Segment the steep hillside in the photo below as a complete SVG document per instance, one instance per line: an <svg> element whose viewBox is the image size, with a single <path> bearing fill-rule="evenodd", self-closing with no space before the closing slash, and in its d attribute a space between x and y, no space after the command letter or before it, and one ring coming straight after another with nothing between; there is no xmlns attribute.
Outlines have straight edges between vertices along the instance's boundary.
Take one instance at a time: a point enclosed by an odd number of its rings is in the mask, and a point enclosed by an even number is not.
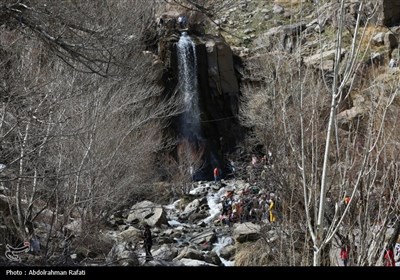
<svg viewBox="0 0 400 280"><path fill-rule="evenodd" d="M0 265L199 266L301 266L377 266L394 264L388 251L399 247L400 221L400 131L399 68L400 4L390 0L369 1L289 0L206 0L102 1L4 0L0 5L0 208ZM143 230L149 226L153 235L144 239ZM342 260L339 255L344 249L349 259Z"/></svg>

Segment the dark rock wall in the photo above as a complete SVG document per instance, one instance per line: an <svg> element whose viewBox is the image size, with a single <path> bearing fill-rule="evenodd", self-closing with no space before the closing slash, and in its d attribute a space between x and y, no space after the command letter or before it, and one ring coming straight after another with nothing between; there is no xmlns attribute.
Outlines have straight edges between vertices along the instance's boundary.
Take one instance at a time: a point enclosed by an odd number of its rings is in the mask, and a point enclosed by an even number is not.
<svg viewBox="0 0 400 280"><path fill-rule="evenodd" d="M216 165L222 170L222 176L228 173L225 162L224 155L233 151L236 145L243 135L237 116L238 115L239 87L238 77L235 71L233 54L230 48L222 38L208 35L202 36L191 35L192 40L195 42L196 47L199 94L199 103L201 114L201 125L205 149L204 159L206 163L204 169L198 177L201 179L211 179L213 174L212 170ZM178 72L177 49L176 44L179 38L176 34L160 40L159 55L162 59L164 63L165 69L163 80L165 88L165 94L171 94L177 89L178 77ZM179 138L179 116L172 120L170 129L175 136Z"/></svg>
<svg viewBox="0 0 400 280"><path fill-rule="evenodd" d="M400 25L400 1L396 0L382 0L382 6L380 12L380 20L383 25L387 26L391 26Z"/></svg>

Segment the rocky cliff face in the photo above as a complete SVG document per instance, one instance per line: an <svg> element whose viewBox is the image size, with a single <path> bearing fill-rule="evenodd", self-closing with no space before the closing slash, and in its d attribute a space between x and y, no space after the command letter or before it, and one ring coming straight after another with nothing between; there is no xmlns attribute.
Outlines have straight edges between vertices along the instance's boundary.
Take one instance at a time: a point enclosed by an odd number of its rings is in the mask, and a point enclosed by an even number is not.
<svg viewBox="0 0 400 280"><path fill-rule="evenodd" d="M398 25L400 22L400 3L399 1L387 0L382 0L382 6L380 12L379 18L381 23L386 26L391 26Z"/></svg>
<svg viewBox="0 0 400 280"><path fill-rule="evenodd" d="M223 169L224 165L223 154L232 152L242 134L237 117L238 113L238 102L240 92L238 74L235 70L235 61L234 56L230 47L222 37L218 36L193 34L197 32L188 31L189 36L194 43L197 59L198 96L199 102L202 133L204 137L205 149L204 159L207 164L201 177L203 179L212 175L212 166L216 165ZM178 89L178 68L177 43L181 35L180 30L175 30L166 35L161 37L159 41L158 53L164 64L165 68L163 79L165 87L166 94L170 95ZM179 132L178 124L179 116L173 123L172 129L176 132Z"/></svg>

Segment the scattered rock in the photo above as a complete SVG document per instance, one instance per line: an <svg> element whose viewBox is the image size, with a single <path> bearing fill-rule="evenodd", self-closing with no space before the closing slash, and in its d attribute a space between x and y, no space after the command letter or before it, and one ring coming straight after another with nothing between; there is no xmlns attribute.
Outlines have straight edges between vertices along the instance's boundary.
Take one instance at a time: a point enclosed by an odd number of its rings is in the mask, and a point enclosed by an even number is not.
<svg viewBox="0 0 400 280"><path fill-rule="evenodd" d="M130 213L127 219L128 224L136 220L140 222L145 222L151 226L159 226L162 224L167 224L166 214L164 210L161 205L157 205L152 202L148 201L142 201L132 206Z"/></svg>
<svg viewBox="0 0 400 280"><path fill-rule="evenodd" d="M178 254L178 249L174 246L164 244L158 249L153 251L152 254L155 259L159 260L168 261L172 261Z"/></svg>
<svg viewBox="0 0 400 280"><path fill-rule="evenodd" d="M220 252L221 257L222 257L227 260L233 260L236 251L236 247L233 245L230 245L223 247Z"/></svg>

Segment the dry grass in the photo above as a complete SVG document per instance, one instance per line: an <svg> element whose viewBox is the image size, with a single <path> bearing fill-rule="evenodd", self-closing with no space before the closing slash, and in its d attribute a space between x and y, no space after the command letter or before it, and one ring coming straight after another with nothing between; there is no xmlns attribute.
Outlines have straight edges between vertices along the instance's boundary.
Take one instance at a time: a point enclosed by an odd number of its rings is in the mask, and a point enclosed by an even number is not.
<svg viewBox="0 0 400 280"><path fill-rule="evenodd" d="M366 27L364 36L361 41L361 50L363 50L367 49L370 42L374 36L378 33L383 32L385 33L389 31L389 29L388 28L383 26L370 25ZM375 50L376 46L371 45L372 50Z"/></svg>
<svg viewBox="0 0 400 280"><path fill-rule="evenodd" d="M258 241L254 242L241 244L237 246L237 251L235 255L235 266L269 266L274 265L274 258L271 253L271 249L264 239L259 239Z"/></svg>

